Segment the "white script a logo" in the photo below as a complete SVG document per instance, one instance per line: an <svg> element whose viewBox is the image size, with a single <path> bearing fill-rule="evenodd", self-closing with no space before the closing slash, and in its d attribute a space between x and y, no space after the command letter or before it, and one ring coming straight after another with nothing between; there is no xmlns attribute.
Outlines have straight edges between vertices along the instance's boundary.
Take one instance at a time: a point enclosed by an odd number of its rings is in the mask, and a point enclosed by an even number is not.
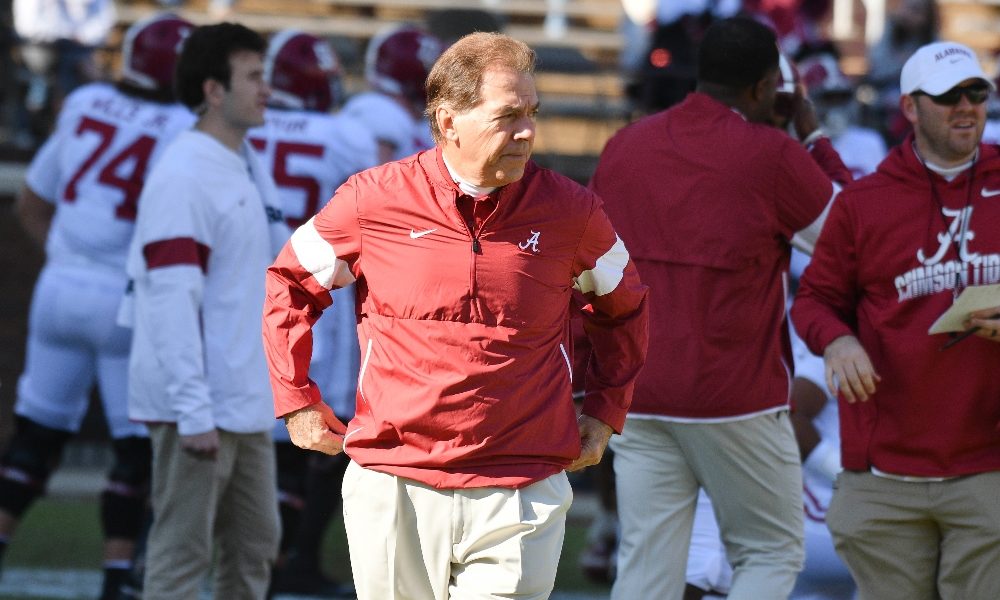
<svg viewBox="0 0 1000 600"><path fill-rule="evenodd" d="M968 249L968 242L976 236L969 228L973 206L958 210L944 208L942 212L946 219L951 219L947 232L939 233L937 237L939 247L933 256L927 257L921 248L917 253L917 259L924 265L934 265L940 262L948 250L949 246L953 243L957 243L959 250L959 258L963 263L973 261L980 255L976 253L970 253Z"/></svg>
<svg viewBox="0 0 1000 600"><path fill-rule="evenodd" d="M920 265L894 276L894 285L898 294L898 301L902 302L951 290L957 291L965 287L1000 283L1000 253L983 253L970 251L969 244L977 239L970 225L973 206L962 209L943 209L942 213L947 223L946 231L937 234L937 248L932 256L922 248L917 250L916 257ZM957 257L944 259L952 246L957 246ZM979 241L981 247L989 247L989 238Z"/></svg>
<svg viewBox="0 0 1000 600"><path fill-rule="evenodd" d="M538 245L540 233L541 232L531 231L531 235L526 241L521 243L518 245L520 249L525 250L531 248L532 252L537 253L539 252Z"/></svg>

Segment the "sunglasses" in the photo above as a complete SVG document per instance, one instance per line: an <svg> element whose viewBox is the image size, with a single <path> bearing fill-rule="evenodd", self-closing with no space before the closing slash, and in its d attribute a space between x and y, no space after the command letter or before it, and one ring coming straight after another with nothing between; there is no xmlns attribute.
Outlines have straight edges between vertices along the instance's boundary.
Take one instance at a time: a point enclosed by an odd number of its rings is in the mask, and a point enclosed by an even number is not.
<svg viewBox="0 0 1000 600"><path fill-rule="evenodd" d="M910 95L922 95L927 97L936 104L947 106L955 106L960 102L963 95L968 99L971 104L978 105L984 103L987 99L991 90L990 86L984 83L978 83L965 86L955 87L942 94L936 95L931 95L921 91L915 91Z"/></svg>

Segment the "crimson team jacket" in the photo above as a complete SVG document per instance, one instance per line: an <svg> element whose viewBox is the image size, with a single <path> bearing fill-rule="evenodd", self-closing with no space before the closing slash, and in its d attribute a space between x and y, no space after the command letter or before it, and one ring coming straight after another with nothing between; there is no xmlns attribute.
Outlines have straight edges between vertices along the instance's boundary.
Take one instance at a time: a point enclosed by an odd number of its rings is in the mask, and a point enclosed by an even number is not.
<svg viewBox="0 0 1000 600"><path fill-rule="evenodd" d="M813 352L821 355L829 343L843 335L857 335L882 379L870 401L850 404L840 400L843 466L851 470L877 469L899 475L945 477L1000 470L1000 345L974 336L942 352L948 334L928 335L929 326L952 305L957 278L960 287L1000 283L1000 153L996 146L981 145L977 163L950 182L926 170L914 152L912 136L890 153L875 173L851 184L834 202L810 264L804 274L792 311L794 326Z"/></svg>
<svg viewBox="0 0 1000 600"><path fill-rule="evenodd" d="M584 323L594 347L582 411L620 431L631 399L633 382L645 358L647 336L646 289L594 193L564 177L529 163L521 180L494 190L496 209L471 231L456 205L462 193L449 175L438 148L352 176L316 217L298 229L267 273L263 333L278 417L320 401L318 389L308 377L312 325L330 301L328 290L357 281L361 364L354 419L346 426L345 451L362 466L444 488L493 486L520 487L557 473L580 454L579 433L571 395L570 306L574 288L585 296Z"/></svg>
<svg viewBox="0 0 1000 600"><path fill-rule="evenodd" d="M786 280L792 237L818 219L834 193L828 172L848 181L851 177L826 139L817 144L813 155L784 132L767 125L751 123L733 109L703 93L694 92L681 103L622 128L606 144L590 186L605 202L605 207L635 261L643 282L650 286L650 356L638 378L630 415L649 418L726 419L787 407L791 385L791 350L786 331Z"/></svg>

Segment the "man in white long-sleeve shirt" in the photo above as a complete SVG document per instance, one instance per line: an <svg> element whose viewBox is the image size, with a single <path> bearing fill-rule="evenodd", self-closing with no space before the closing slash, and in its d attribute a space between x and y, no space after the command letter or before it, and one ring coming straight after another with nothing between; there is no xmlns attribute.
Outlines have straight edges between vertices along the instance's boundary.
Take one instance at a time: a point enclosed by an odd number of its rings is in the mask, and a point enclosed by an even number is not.
<svg viewBox="0 0 1000 600"><path fill-rule="evenodd" d="M270 434L273 424L272 401L260 339L265 269L289 234L281 214L273 182L244 141L247 129L262 124L269 89L263 78L264 39L243 26L225 23L197 28L184 44L177 70L178 98L200 116L194 129L177 136L151 174L141 196L139 214L127 269L134 283L133 350L130 362L129 417L148 424L153 445L153 527L150 534L143 596L146 600L196 598L213 556L213 541L217 541L215 588L216 598L264 599L279 540L274 459Z"/></svg>

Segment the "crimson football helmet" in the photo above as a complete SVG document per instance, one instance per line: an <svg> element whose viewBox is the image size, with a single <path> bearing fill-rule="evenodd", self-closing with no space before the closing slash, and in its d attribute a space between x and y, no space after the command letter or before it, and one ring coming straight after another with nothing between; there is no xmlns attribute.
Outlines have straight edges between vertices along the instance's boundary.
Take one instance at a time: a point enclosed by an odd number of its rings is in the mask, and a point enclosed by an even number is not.
<svg viewBox="0 0 1000 600"><path fill-rule="evenodd" d="M329 43L311 34L289 29L275 34L270 41L264 61L264 78L272 89L269 104L283 108L327 112L342 102L340 60Z"/></svg>
<svg viewBox="0 0 1000 600"><path fill-rule="evenodd" d="M826 53L812 55L800 61L799 67L802 74L802 78L810 93L814 97L849 95L854 91L851 82L841 70L835 56Z"/></svg>
<svg viewBox="0 0 1000 600"><path fill-rule="evenodd" d="M832 139L837 138L859 119L859 108L855 98L855 91L851 80L843 73L835 56L828 53L821 53L804 58L800 63L803 81L807 85L811 97L816 103L817 112L821 119L822 127Z"/></svg>
<svg viewBox="0 0 1000 600"><path fill-rule="evenodd" d="M171 91L173 82L175 65L182 44L195 25L180 17L169 13L160 13L135 22L125 33L122 49L122 79L135 87L152 91Z"/></svg>
<svg viewBox="0 0 1000 600"><path fill-rule="evenodd" d="M403 26L385 31L372 38L367 48L365 61L366 67L365 75L368 82L373 88L384 93L403 96L419 107L426 105L425 82L433 64L444 50L444 44L436 37L412 26Z"/></svg>

